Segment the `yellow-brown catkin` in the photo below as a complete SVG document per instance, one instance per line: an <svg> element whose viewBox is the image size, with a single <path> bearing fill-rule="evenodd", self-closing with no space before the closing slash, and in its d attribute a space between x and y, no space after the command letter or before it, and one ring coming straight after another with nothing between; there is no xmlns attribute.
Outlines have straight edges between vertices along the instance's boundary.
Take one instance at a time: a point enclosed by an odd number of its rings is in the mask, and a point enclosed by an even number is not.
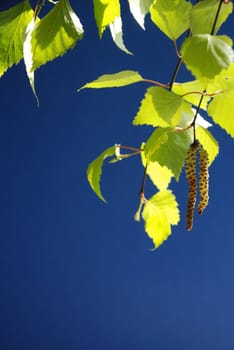
<svg viewBox="0 0 234 350"><path fill-rule="evenodd" d="M185 165L185 172L189 187L188 199L187 210L186 218L187 220L187 230L189 231L192 229L193 225L194 210L195 208L197 193L197 188L196 167L196 153L199 147L200 147L200 143L197 141L192 144L191 145L187 153L187 155Z"/></svg>
<svg viewBox="0 0 234 350"><path fill-rule="evenodd" d="M199 150L199 185L200 199L198 205L198 213L201 215L208 204L209 196L208 192L209 190L209 171L208 173L209 160L207 151L203 148L201 147Z"/></svg>

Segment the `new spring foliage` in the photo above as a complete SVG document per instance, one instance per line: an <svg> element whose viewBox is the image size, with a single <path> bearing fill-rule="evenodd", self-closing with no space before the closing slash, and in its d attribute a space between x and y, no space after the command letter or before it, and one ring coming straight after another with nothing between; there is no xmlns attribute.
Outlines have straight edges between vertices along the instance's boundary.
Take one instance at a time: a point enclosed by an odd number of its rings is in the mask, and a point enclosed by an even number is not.
<svg viewBox="0 0 234 350"><path fill-rule="evenodd" d="M138 180L141 185L140 204L135 217L144 221L145 231L152 240L155 247L159 246L171 235L171 226L178 224L180 218L176 197L169 188L172 178L179 182L181 173L186 163L186 176L189 184L188 195L187 229L191 230L193 223L193 215L197 197L199 198L198 211L201 215L208 204L208 169L219 152L218 143L208 128L212 125L205 119L208 115L212 121L234 138L234 56L231 37L222 31L222 26L233 12L232 1L216 0L190 1L181 0L128 0L129 10L138 25L143 29L147 28L145 21L146 16L175 48L175 70L168 73L167 82L159 82L154 71L150 77L128 68L120 72L108 72L81 87L79 91L85 88L118 88L133 84L141 84L143 97L138 106L138 110L132 121L134 126L149 125L153 130L148 139L133 147L111 146L99 155L88 167L87 176L91 187L102 200L105 200L100 187L103 163L107 157L113 162L137 156L141 158L143 178ZM32 8L28 0L24 0L17 5L0 13L0 76L23 58L27 74L35 96L34 72L42 65L63 55L83 38L85 31L82 18L74 11L68 0L59 0L42 18L36 8ZM109 31L116 46L126 53L130 53L125 44L123 31L124 17L120 0L93 0L93 13L100 39ZM179 68L182 64L194 76L190 81L181 82L179 78ZM146 195L144 184L148 179L155 187L155 193ZM79 0L76 6L79 10ZM43 0L36 3L41 5ZM198 156L199 162L195 162Z"/></svg>

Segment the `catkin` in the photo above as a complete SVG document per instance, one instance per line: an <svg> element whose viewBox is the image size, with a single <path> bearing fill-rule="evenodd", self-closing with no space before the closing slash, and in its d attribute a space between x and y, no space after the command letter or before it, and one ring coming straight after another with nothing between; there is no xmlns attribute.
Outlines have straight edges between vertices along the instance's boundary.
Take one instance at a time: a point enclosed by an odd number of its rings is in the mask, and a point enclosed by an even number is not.
<svg viewBox="0 0 234 350"><path fill-rule="evenodd" d="M192 229L193 225L194 210L195 208L197 193L197 188L196 167L196 153L199 147L200 147L200 143L197 141L192 144L191 145L188 151L186 159L185 168L185 172L189 187L188 200L186 219L187 219L187 230L189 231Z"/></svg>
<svg viewBox="0 0 234 350"><path fill-rule="evenodd" d="M208 155L207 151L203 148L201 147L199 150L199 185L200 199L198 205L198 213L201 215L208 204L209 197L208 193L209 187L209 174L208 170L209 162Z"/></svg>

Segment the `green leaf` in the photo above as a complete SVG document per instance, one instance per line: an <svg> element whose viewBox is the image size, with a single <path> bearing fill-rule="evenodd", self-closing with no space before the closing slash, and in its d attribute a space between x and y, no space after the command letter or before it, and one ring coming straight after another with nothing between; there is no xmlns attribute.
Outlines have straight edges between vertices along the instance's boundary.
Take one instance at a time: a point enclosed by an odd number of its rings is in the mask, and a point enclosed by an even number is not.
<svg viewBox="0 0 234 350"><path fill-rule="evenodd" d="M210 123L201 116L200 113L197 113L196 109L192 108L186 110L184 109L182 113L181 118L176 128L177 131L183 131L180 129L184 129L188 127L192 122L196 113L196 123L195 121L196 126L202 126L203 128L207 128L213 125Z"/></svg>
<svg viewBox="0 0 234 350"><path fill-rule="evenodd" d="M156 152L159 150L160 146L168 141L168 133L170 129L168 128L163 128L159 127L155 129L155 130L148 139L146 143L145 144L144 153L147 160L147 162L153 161L155 159L153 159Z"/></svg>
<svg viewBox="0 0 234 350"><path fill-rule="evenodd" d="M210 34L212 31L215 17L220 4L220 0L204 0L204 1L197 3L192 9L190 13L190 25L191 31L193 35L198 34ZM222 5L218 16L214 32L215 35L224 22L225 22L227 18L232 12L233 7L231 1L230 3Z"/></svg>
<svg viewBox="0 0 234 350"><path fill-rule="evenodd" d="M202 145L205 150L207 151L209 159L209 165L211 165L218 154L219 152L219 145L217 141L210 132L206 129L200 126L199 125L196 129L196 136Z"/></svg>
<svg viewBox="0 0 234 350"><path fill-rule="evenodd" d="M109 27L111 32L112 38L117 47L126 53L132 55L132 54L126 47L123 40L122 21L121 17L120 16L115 18L114 22L110 23Z"/></svg>
<svg viewBox="0 0 234 350"><path fill-rule="evenodd" d="M96 22L98 29L100 38L102 37L103 33L108 26L115 21L116 18L120 17L120 5L119 0L94 0L94 11Z"/></svg>
<svg viewBox="0 0 234 350"><path fill-rule="evenodd" d="M216 76L213 80L209 82L206 89L208 93L215 93L216 91L223 90L227 90L234 89L234 63L231 63L228 69L222 70L221 73Z"/></svg>
<svg viewBox="0 0 234 350"><path fill-rule="evenodd" d="M167 127L176 125L176 124L180 118L180 113L177 113L183 102L182 98L178 95L161 87L152 87L148 88L144 98L141 102L141 105L139 110L133 121L133 125L141 125L145 124L155 126Z"/></svg>
<svg viewBox="0 0 234 350"><path fill-rule="evenodd" d="M198 106L199 103L201 98L201 95L196 92L202 92L206 89L204 88L206 87L202 86L201 82L197 80L193 80L195 81L191 81L183 83L174 83L173 86L173 90L176 94L181 95L187 94L186 95L182 98L186 101L193 104L194 106ZM200 107L205 110L207 109L207 104L211 98L207 96L205 96ZM189 95L188 93L192 92Z"/></svg>
<svg viewBox="0 0 234 350"><path fill-rule="evenodd" d="M176 127L183 128L187 127L192 121L194 117L194 113L192 108L190 107L192 106L185 102L183 107L184 107L181 112L180 120L179 120L177 125L176 126Z"/></svg>
<svg viewBox="0 0 234 350"><path fill-rule="evenodd" d="M172 130L165 129L160 131L160 138L158 141L158 136L155 130L145 145L145 154L146 158L153 162L156 161L162 166L166 166L167 168L171 170L177 181L178 181L181 171L183 167L187 152L190 145L193 137L191 129L183 132L176 132ZM152 149L153 139L156 143L160 143L159 147ZM166 139L166 134L168 138L166 142L158 142L165 137Z"/></svg>
<svg viewBox="0 0 234 350"><path fill-rule="evenodd" d="M99 78L91 82L86 84L79 89L78 91L85 88L106 88L121 87L133 84L142 81L143 79L138 72L134 71L127 70L125 71L120 72L113 74L108 74L100 76Z"/></svg>
<svg viewBox="0 0 234 350"><path fill-rule="evenodd" d="M129 4L130 10L134 18L137 22L142 28L143 29L145 29L144 22L145 16L149 11L150 6L153 2L155 0L128 0Z"/></svg>
<svg viewBox="0 0 234 350"><path fill-rule="evenodd" d="M37 101L38 107L39 105L39 100L35 89L34 72L35 71L31 70L33 61L33 58L31 48L31 36L36 24L36 23L33 18L32 20L28 25L25 31L23 39L23 45L24 61L28 78L33 92L35 97Z"/></svg>
<svg viewBox="0 0 234 350"><path fill-rule="evenodd" d="M35 70L49 61L54 59L59 56L61 56L69 49L74 47L77 41L83 37L83 29L79 19L72 9L68 0L60 0L55 6L35 27L31 36L31 46L33 60L31 70Z"/></svg>
<svg viewBox="0 0 234 350"><path fill-rule="evenodd" d="M98 197L104 201L105 201L101 191L100 182L102 171L103 164L104 160L108 157L114 156L116 147L112 146L99 155L94 161L89 164L87 171L87 176L91 187Z"/></svg>
<svg viewBox="0 0 234 350"><path fill-rule="evenodd" d="M168 237L171 233L171 225L177 225L180 219L179 214L178 204L172 192L168 190L164 190L159 192L148 200L145 204L142 214L142 216L145 222L145 230L149 236L153 241L155 248L158 248Z"/></svg>
<svg viewBox="0 0 234 350"><path fill-rule="evenodd" d="M196 78L202 81L207 81L208 79L212 79L224 69L228 68L228 67L232 62L234 57L232 48L231 47L231 42L228 37L224 36L214 36L206 34L199 34L192 37L187 38L184 42L181 49L182 58L188 68Z"/></svg>
<svg viewBox="0 0 234 350"><path fill-rule="evenodd" d="M10 10L0 12L0 40L1 44L0 51L0 77L7 71L7 69L18 63L23 57L23 41L22 37L26 27L33 17L33 12L28 1L24 0L17 5L9 9Z"/></svg>
<svg viewBox="0 0 234 350"><path fill-rule="evenodd" d="M208 113L216 123L220 125L225 131L233 137L234 137L234 120L233 116L234 106L234 90L229 90L222 92L214 97L211 103L209 104L208 109Z"/></svg>
<svg viewBox="0 0 234 350"><path fill-rule="evenodd" d="M163 190L167 189L167 188L170 183L171 179L173 176L172 172L166 166L162 166L157 162L147 162L146 159L144 152L141 152L141 157L143 166L145 167L147 163L146 173L150 178L152 182L159 190Z"/></svg>
<svg viewBox="0 0 234 350"><path fill-rule="evenodd" d="M189 14L192 7L191 3L184 0L155 0L153 4L150 8L150 12L152 21L158 26L161 31L167 35L170 39L175 40L189 28Z"/></svg>

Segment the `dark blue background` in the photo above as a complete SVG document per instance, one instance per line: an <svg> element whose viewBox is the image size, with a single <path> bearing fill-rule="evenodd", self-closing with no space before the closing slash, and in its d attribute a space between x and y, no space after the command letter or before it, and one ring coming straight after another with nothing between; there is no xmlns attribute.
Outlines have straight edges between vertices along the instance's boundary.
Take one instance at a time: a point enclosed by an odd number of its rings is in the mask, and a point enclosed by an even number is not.
<svg viewBox="0 0 234 350"><path fill-rule="evenodd" d="M1 101L0 148L1 164L0 207L0 350L99 350L121 349L136 350L169 350L173 349L188 350L232 350L234 346L234 281L233 276L234 258L233 201L233 141L215 125L212 130L220 142L221 152L210 171L210 204L201 218L196 215L193 232L186 232L184 218L186 209L187 185L183 173L178 184L173 182L172 187L179 200L182 219L178 227L174 227L172 236L158 250L151 252L152 242L144 232L143 223L138 224L132 219L138 205L142 171L139 158L131 159L116 164L104 166L102 185L108 205L100 201L91 190L86 179L86 169L89 163L106 148L116 143L138 147L153 130L149 127L132 127L131 122L138 109L147 84L139 84L119 89L87 90L76 92L79 87L105 73L112 73L127 69L138 70L144 77L166 82L170 80L176 61L172 43L146 18L146 33L134 22L129 13L127 4L123 1L125 43L135 56L127 56L115 47L107 30L102 41L99 40L92 12L92 1L74 1L70 2L84 24L85 37L77 46L63 57L43 67L36 72L36 86L40 100L39 109L28 84L23 62L9 70L0 80ZM14 1L1 1L1 9L9 7ZM187 78L183 68L178 79L182 81ZM146 195L152 195L152 186L146 185ZM225 27L231 34L232 19Z"/></svg>

